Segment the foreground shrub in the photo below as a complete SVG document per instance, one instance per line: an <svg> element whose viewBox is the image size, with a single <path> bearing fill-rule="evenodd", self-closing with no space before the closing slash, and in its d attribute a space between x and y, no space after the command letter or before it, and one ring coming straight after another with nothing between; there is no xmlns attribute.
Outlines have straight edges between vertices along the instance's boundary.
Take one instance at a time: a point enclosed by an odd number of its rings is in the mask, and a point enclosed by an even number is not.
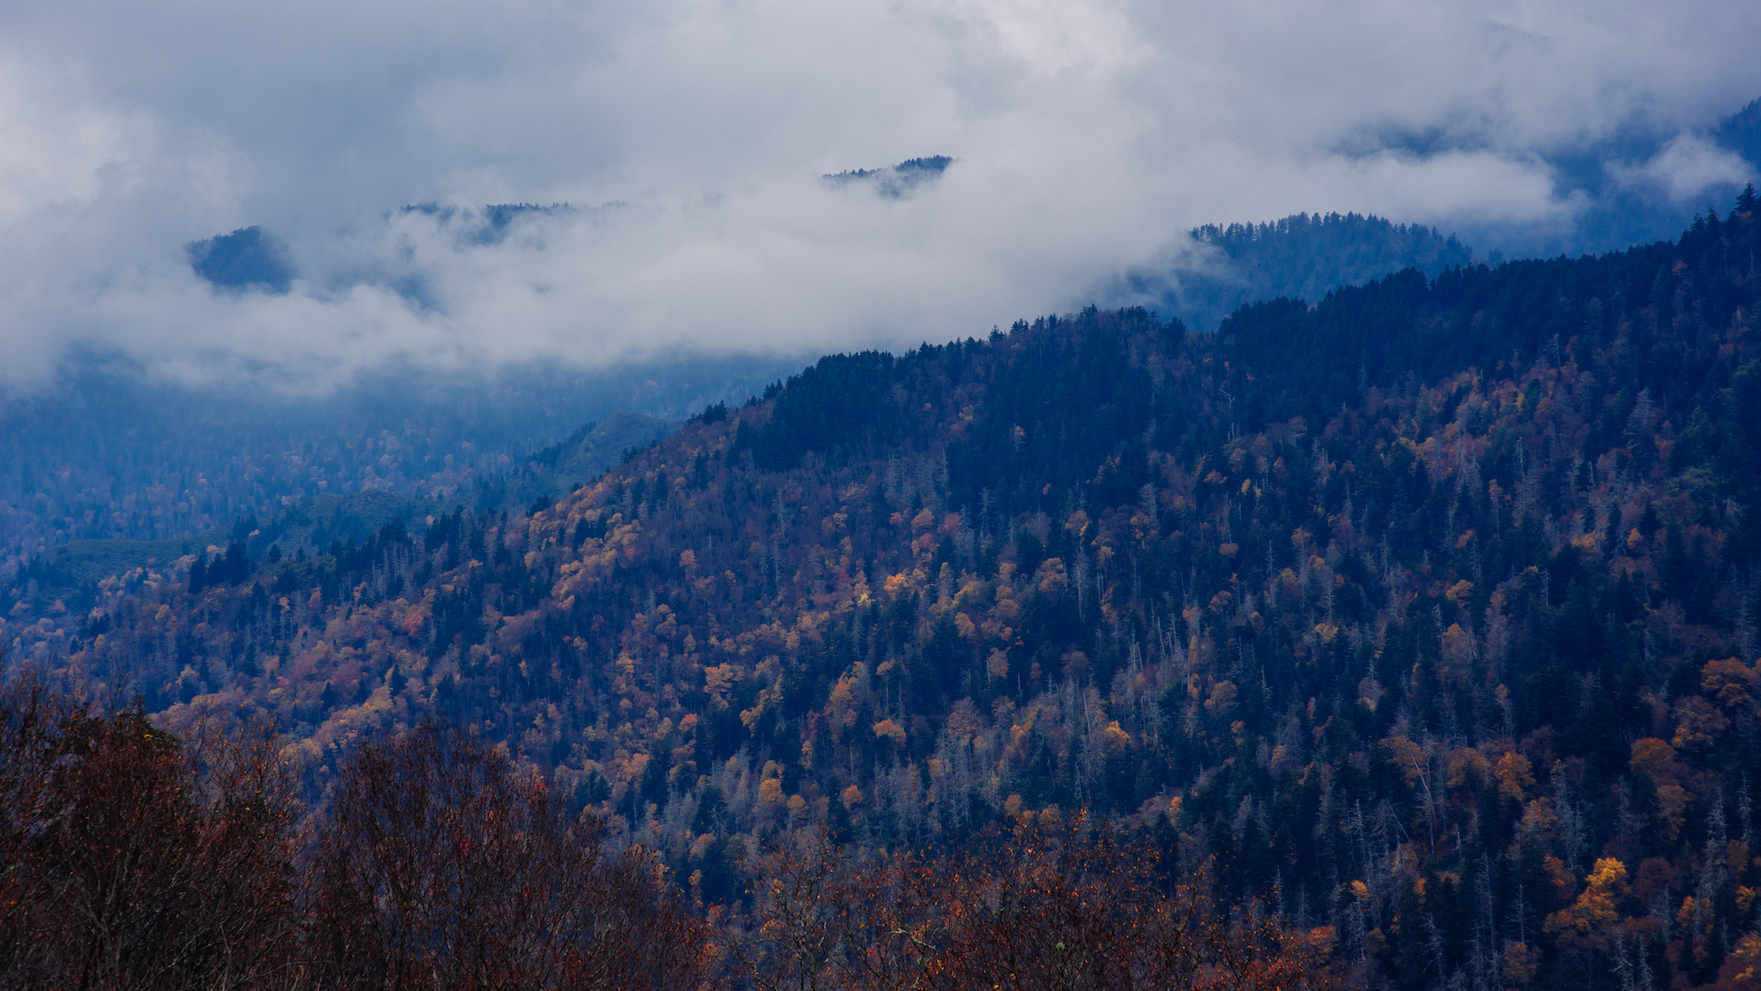
<svg viewBox="0 0 1761 991"><path fill-rule="evenodd" d="M1328 984L1322 961L1331 934L1287 931L1251 902L1231 908L1216 905L1203 870L1170 885L1154 846L1091 824L1080 814L1067 823L1056 817L1020 817L1010 831L994 830L953 851L862 858L824 839L778 846L759 863L752 916L731 936L735 971L750 985L776 991L829 987L861 989L1120 989L1183 988L1192 991L1294 991Z"/></svg>
<svg viewBox="0 0 1761 991"><path fill-rule="evenodd" d="M686 988L697 985L710 943L704 927L690 916L650 855L639 847L613 849L598 818L574 815L539 779L519 773L507 758L474 738L429 723L397 738L363 745L341 770L328 817L320 827L312 874L311 937L315 966L326 981L343 988L412 989Z"/></svg>
<svg viewBox="0 0 1761 991"><path fill-rule="evenodd" d="M141 989L273 987L297 978L299 940L288 839L293 807L273 738L261 728L206 720L182 740L153 726L139 707L103 714L89 699L27 671L0 688L0 987Z"/></svg>

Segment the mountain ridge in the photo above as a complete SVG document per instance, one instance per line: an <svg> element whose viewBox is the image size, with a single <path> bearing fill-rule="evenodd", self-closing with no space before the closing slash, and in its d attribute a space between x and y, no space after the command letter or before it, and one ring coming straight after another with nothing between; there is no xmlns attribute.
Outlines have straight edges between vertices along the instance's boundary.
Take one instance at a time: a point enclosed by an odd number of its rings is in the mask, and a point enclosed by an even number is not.
<svg viewBox="0 0 1761 991"><path fill-rule="evenodd" d="M322 795L355 746L432 717L499 744L571 803L662 859L704 904L742 904L741 875L764 843L816 831L872 851L951 845L987 828L1075 808L1154 838L1169 855L1209 861L1222 897L1257 898L1300 930L1322 932L1338 967L1373 986L1423 991L1436 980L1549 990L1580 980L1625 991L1605 964L1612 954L1635 984L1742 989L1761 940L1746 927L1761 874L1748 781L1761 773L1761 691L1752 572L1761 552L1761 275L1753 267L1761 224L1753 188L1670 241L1603 255L1400 272L1305 303L1280 299L1244 306L1206 335L1138 308L1084 310L908 352L829 355L739 408L717 406L552 503L438 513L422 533L390 523L358 544L199 582L174 570L103 588L87 617L60 616L13 592L6 630L27 657L96 683L121 670L158 718L177 725L216 705L277 720L313 794Z"/></svg>

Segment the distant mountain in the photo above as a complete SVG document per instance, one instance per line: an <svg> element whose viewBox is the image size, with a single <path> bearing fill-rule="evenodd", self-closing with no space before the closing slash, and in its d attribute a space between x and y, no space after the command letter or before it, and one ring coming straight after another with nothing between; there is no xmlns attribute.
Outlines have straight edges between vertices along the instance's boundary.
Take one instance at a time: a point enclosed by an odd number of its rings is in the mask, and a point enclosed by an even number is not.
<svg viewBox="0 0 1761 991"><path fill-rule="evenodd" d="M322 397L280 396L152 382L130 363L88 355L74 359L51 389L0 399L0 574L76 539L181 540L251 515L265 517L312 495L383 491L425 500L476 498L483 492L501 493L530 451L565 437L586 421L600 422L602 433L581 439L584 451L555 467L573 482L588 476L593 459L664 434L663 421L675 421L715 403L744 399L801 366L798 361L765 357L683 358L597 372L527 366L484 376L382 371Z"/></svg>
<svg viewBox="0 0 1761 991"><path fill-rule="evenodd" d="M1702 132L1631 126L1591 146L1554 151L1545 158L1553 173L1557 198L1577 200L1576 208L1567 221L1463 224L1456 229L1459 236L1486 251L1497 250L1510 257L1570 255L1603 252L1675 238L1679 232L1719 203L1728 203L1748 181L1761 180L1761 103L1758 99ZM1673 145L1692 146L1700 142L1733 154L1747 164L1747 175L1704 184L1689 172L1695 189L1677 189L1670 159Z"/></svg>
<svg viewBox="0 0 1761 991"><path fill-rule="evenodd" d="M31 561L13 580L19 584L37 583L39 587L91 589L105 577L134 574L144 577L151 572L171 573L181 559L205 552L223 556L235 543L252 562L272 554L276 558L321 553L336 540L350 545L365 541L393 521L414 529L426 528L426 518L439 508L436 503L380 491L371 491L349 496L326 494L303 500L260 521L255 515L178 539L154 541L118 540L75 540L54 554Z"/></svg>
<svg viewBox="0 0 1761 991"><path fill-rule="evenodd" d="M561 203L544 206L533 204L492 204L477 210L467 210L451 205L428 203L404 207L400 212L422 214L434 217L444 223L458 221L462 240L466 243L478 246L500 244L507 236L511 226L521 219L539 217L559 217L584 212L583 208Z"/></svg>
<svg viewBox="0 0 1761 991"><path fill-rule="evenodd" d="M218 288L232 290L256 289L273 293L286 293L295 274L283 248L255 225L195 242L186 246L186 254L195 273Z"/></svg>
<svg viewBox="0 0 1761 991"><path fill-rule="evenodd" d="M937 181L954 160L951 156L940 155L907 160L889 168L860 169L822 176L827 184L836 187L867 187L883 198L894 199L908 198L922 186Z"/></svg>
<svg viewBox="0 0 1761 991"><path fill-rule="evenodd" d="M621 412L582 428L565 440L531 454L510 470L484 475L475 486L456 490L430 489L418 497L374 488L348 495L324 493L297 501L260 519L255 514L200 532L167 539L75 539L49 554L36 557L3 583L27 587L78 589L89 595L106 576L171 571L196 553L226 554L236 543L240 556L256 563L321 554L337 541L354 547L391 524L422 532L434 516L467 505L485 512L497 507L530 504L535 513L676 432L684 422Z"/></svg>
<svg viewBox="0 0 1761 991"><path fill-rule="evenodd" d="M1716 184L1683 201L1644 170L1666 152L1671 141L1696 135L1634 128L1592 146L1555 154L1550 160L1561 195L1577 195L1583 204L1568 224L1466 224L1455 233L1358 214L1298 214L1267 223L1239 223L1204 225L1189 232L1198 243L1217 250L1212 256L1182 259L1178 268L1135 268L1099 294L1115 304L1143 304L1174 314L1196 329L1210 330L1241 304L1284 297L1313 303L1335 288L1362 284L1409 267L1433 278L1448 268L1485 260L1495 264L1505 258L1608 251L1673 238L1717 202L1728 202L1742 188L1743 180ZM1699 137L1749 162L1752 177L1761 178L1761 100L1756 100ZM1415 154L1446 150L1416 137L1399 145Z"/></svg>
<svg viewBox="0 0 1761 991"><path fill-rule="evenodd" d="M1723 121L1712 134L1720 145L1737 153L1761 172L1761 99L1757 99Z"/></svg>
<svg viewBox="0 0 1761 991"><path fill-rule="evenodd" d="M1214 251L1177 270L1140 270L1127 274L1109 294L1176 315L1195 330L1211 330L1243 304L1282 297L1313 302L1338 287L1362 284L1411 267L1432 278L1450 267L1472 263L1474 253L1452 235L1445 237L1433 228L1395 223L1373 215L1302 213L1271 222L1200 226L1190 232L1196 242Z"/></svg>
<svg viewBox="0 0 1761 991"><path fill-rule="evenodd" d="M1727 202L1746 181L1719 182L1690 194L1680 194L1646 171L1679 139L1702 139L1745 160L1753 178L1761 177L1761 100L1755 100L1702 134L1634 125L1587 146L1557 150L1546 156L1559 196L1580 201L1569 221L1463 222L1451 236L1505 256L1541 256L1606 251L1672 237L1715 202ZM1297 299L1340 285L1357 284L1390 272L1379 260L1352 259L1330 275L1324 253L1313 259L1322 266L1309 272L1288 265L1267 273L1254 261L1226 272L1193 274L1174 311L1199 326L1211 326L1242 302L1298 292ZM284 248L262 228L253 226L186 245L192 268L204 279L225 289L285 292L296 274ZM1274 227L1298 222L1337 226L1320 239L1300 236L1291 244L1344 243L1354 252L1381 253L1387 260L1404 259L1427 274L1436 275L1434 255L1462 256L1459 242L1446 252L1423 241L1428 228L1392 224L1375 217L1301 214L1271 223ZM567 204L504 203L469 209L438 202L405 206L398 213L420 213L458 226L462 243L479 246L499 244L522 218L568 215L622 206L616 202L588 209ZM885 199L905 199L938 180L956 160L949 155L912 158L889 167L855 169L821 176L833 187L865 188ZM1384 135L1368 151L1396 150L1419 155L1473 148L1449 144L1446 135ZM421 287L398 285L398 290L420 298ZM1125 277L1127 281L1155 278L1140 271ZM1264 229L1267 225L1231 225L1222 229Z"/></svg>
<svg viewBox="0 0 1761 991"><path fill-rule="evenodd" d="M486 504L543 506L550 504L613 467L676 432L685 422L680 419L667 419L620 411L583 427L563 441L530 454L517 469L482 487L479 501ZM725 409L725 405L719 404L712 408Z"/></svg>
<svg viewBox="0 0 1761 991"><path fill-rule="evenodd" d="M193 271L216 288L235 291L251 290L276 294L287 292L297 272L284 245L255 225L187 244L185 250ZM521 203L488 205L476 210L438 203L422 203L403 207L397 213L424 215L454 227L462 245L491 246L502 243L519 220L538 217L558 217L617 207L613 203L596 208L583 208L564 203L542 205ZM392 287L411 291L411 287L399 285Z"/></svg>

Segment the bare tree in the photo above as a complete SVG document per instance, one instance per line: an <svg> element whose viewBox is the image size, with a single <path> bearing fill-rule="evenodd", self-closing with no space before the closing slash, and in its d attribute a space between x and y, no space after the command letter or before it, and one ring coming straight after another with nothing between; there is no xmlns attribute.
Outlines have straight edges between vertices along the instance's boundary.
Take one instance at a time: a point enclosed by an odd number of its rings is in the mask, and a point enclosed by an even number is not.
<svg viewBox="0 0 1761 991"><path fill-rule="evenodd" d="M902 853L862 861L822 840L776 848L757 863L750 922L727 928L736 980L767 991L804 991L825 987L888 991L1005 987L1021 989L1121 989L1181 987L1203 991L1286 991L1330 985L1319 948L1309 934L1287 932L1250 903L1227 910L1214 903L1202 871L1169 887L1153 846L1105 829L1094 829L1079 815L1072 822L1020 820L1012 831L993 831L963 848L934 855Z"/></svg>
<svg viewBox="0 0 1761 991"><path fill-rule="evenodd" d="M27 671L0 690L0 905L0 983L17 987L132 989L217 989L273 986L297 977L298 933L288 841L293 808L272 735L260 727L235 725L208 733L193 747L151 724L139 707L103 715L79 692Z"/></svg>
<svg viewBox="0 0 1761 991"><path fill-rule="evenodd" d="M822 988L861 989L923 987L924 935L931 916L913 859L905 856L864 858L821 833L786 837L757 860L752 871L752 909L749 917L734 916L724 920L723 935L729 950L730 978L737 983L764 991L817 991Z"/></svg>
<svg viewBox="0 0 1761 991"><path fill-rule="evenodd" d="M422 989L676 988L694 986L712 949L703 925L688 914L650 854L637 847L614 851L598 818L572 815L540 779L519 774L506 757L473 738L427 723L397 738L364 745L342 769L327 819L320 825L311 877L310 927L313 952L325 979L345 988Z"/></svg>

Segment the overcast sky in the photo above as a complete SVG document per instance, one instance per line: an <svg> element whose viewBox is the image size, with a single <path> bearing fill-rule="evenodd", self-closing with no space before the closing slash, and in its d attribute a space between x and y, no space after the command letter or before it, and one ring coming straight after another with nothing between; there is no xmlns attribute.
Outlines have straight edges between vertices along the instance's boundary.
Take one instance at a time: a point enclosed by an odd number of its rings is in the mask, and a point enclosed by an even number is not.
<svg viewBox="0 0 1761 991"><path fill-rule="evenodd" d="M40 382L74 343L91 342L140 355L161 373L308 388L390 360L453 369L540 358L592 366L668 348L804 352L946 339L1079 304L1121 270L1181 257L1195 223L1274 218L1301 210L1357 210L1445 227L1493 223L1567 225L1580 206L1544 160L1634 129L1687 133L1652 161L1609 164L1624 179L1685 200L1746 167L1693 135L1761 94L1761 5L1745 0L1166 3L1069 0L651 0L647 3L264 0L13 0L0 6L0 378ZM185 242L257 223L286 243L304 278L285 296L217 294L189 272ZM466 243L433 216L387 214L408 203L520 202L622 205L523 225L498 247ZM957 158L940 181L901 201L819 181L821 174L938 154ZM427 289L420 304L383 283L416 279Z"/></svg>

